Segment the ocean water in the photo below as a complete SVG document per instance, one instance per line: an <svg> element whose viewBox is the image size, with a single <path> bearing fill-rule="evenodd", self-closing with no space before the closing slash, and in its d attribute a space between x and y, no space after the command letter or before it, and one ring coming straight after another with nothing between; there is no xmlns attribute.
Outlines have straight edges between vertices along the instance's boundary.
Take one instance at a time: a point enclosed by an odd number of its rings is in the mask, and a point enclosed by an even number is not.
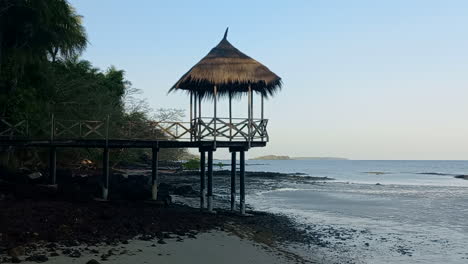
<svg viewBox="0 0 468 264"><path fill-rule="evenodd" d="M246 170L294 173L304 173L303 180L293 177L284 179L270 188L257 188L268 183L260 184L248 190L247 202L255 209L287 214L293 217L314 239L311 247L297 248L298 252L332 263L468 263L468 180L455 178L454 175L468 175L468 161L362 161L332 160L325 161L287 160L285 161L248 161ZM335 180L316 182L305 176L329 177Z"/></svg>

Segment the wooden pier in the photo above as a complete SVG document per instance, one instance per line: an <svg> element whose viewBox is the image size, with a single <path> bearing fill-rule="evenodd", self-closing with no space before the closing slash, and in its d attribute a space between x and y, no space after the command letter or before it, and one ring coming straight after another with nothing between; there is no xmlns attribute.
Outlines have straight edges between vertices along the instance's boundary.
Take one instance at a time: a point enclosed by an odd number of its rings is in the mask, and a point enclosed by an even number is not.
<svg viewBox="0 0 468 264"><path fill-rule="evenodd" d="M253 128L254 136L242 131L246 127L237 128L239 124L225 124L214 129L208 124L203 125L208 130L203 132L204 137L200 137L196 119L186 129L180 129L181 122L164 122L164 128L160 122L152 121L145 124L146 130L136 129L144 124L123 123L116 126L121 127L120 131L109 131L109 119L99 121L95 120L64 120L56 119L52 114L50 121L46 123L50 129L40 129L36 126L44 127L44 124L27 119L14 122L10 118L0 117L0 148L5 150L9 147L24 148L37 147L49 149L49 181L51 185L56 185L56 169L57 157L56 153L58 148L102 148L102 199L107 200L109 192L109 179L110 175L109 162L109 150L114 148L147 148L152 150L151 174L152 190L152 199L157 200L158 184L158 155L160 149L169 148L194 148L200 151L200 208L207 208L209 212L213 211L213 153L220 148L228 149L232 153L231 180L231 209L235 211L235 201L236 153L240 152L240 171L241 185L240 202L241 213L245 213L245 188L244 183L245 171L244 152L253 147L265 147L268 137L265 125L260 128ZM227 126L236 132L229 136L225 132ZM146 131L153 126L153 133ZM210 139L216 135L217 141ZM264 119L261 123L268 123ZM247 123L242 121L242 126ZM239 140L240 136L244 140Z"/></svg>
<svg viewBox="0 0 468 264"><path fill-rule="evenodd" d="M200 207L213 211L213 153L220 148L227 148L231 153L231 210L235 211L237 153L239 153L239 172L240 212L245 215L245 152L254 147L265 147L269 139L267 129L268 119L264 119L264 99L273 96L282 86L281 78L260 63L241 52L229 43L226 30L223 39L200 61L181 77L169 91L182 91L188 93L190 98L190 122L167 121L129 122L115 121L108 117L104 120L73 120L57 119L53 114L47 122L36 120L0 117L0 149L11 147L41 147L48 148L50 153L49 164L49 178L52 185L56 183L57 148L102 148L103 159L102 199L108 200L109 186L109 150L113 148L150 148L152 152L152 171L151 176L153 201L157 198L158 182L158 154L160 149L169 148L197 148L200 154ZM247 94L248 100L247 118L232 117L232 99L237 99ZM222 118L217 115L219 106L218 101L220 97L229 97L229 117ZM213 117L202 116L202 103L212 102ZM254 118L254 93L260 100L260 118Z"/></svg>

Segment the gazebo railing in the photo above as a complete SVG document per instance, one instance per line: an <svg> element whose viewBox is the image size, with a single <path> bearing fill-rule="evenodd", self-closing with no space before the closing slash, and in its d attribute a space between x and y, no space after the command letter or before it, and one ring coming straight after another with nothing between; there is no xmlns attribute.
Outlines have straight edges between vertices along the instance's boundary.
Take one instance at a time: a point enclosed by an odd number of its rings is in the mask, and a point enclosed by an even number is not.
<svg viewBox="0 0 468 264"><path fill-rule="evenodd" d="M204 117L200 118L192 119L193 129L193 134L194 140L201 140L212 141L217 140L244 141L268 141L269 139L266 127L267 127L268 119L252 119L250 123L248 118L215 118ZM249 132L249 124L251 124L251 128Z"/></svg>
<svg viewBox="0 0 468 264"><path fill-rule="evenodd" d="M134 122L127 121L115 122L108 119L104 120L72 120L56 119L52 116L49 120L32 120L30 119L16 120L6 117L0 117L0 140L15 139L46 140L110 139L145 140L171 140L196 141L268 141L269 139L266 127L267 127L268 119L252 119L250 123L248 118L198 118L194 119L190 122L166 121L156 121Z"/></svg>

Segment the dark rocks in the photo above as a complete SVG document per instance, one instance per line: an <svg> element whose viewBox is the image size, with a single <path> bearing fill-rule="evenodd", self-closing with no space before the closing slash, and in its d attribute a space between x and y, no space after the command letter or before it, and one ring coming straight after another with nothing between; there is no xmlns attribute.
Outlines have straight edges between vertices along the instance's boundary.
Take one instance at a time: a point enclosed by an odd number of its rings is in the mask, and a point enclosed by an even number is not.
<svg viewBox="0 0 468 264"><path fill-rule="evenodd" d="M17 257L12 257L10 260L11 263L21 263L21 259L20 259Z"/></svg>
<svg viewBox="0 0 468 264"><path fill-rule="evenodd" d="M73 258L77 258L81 257L81 252L80 252L77 250L73 250L68 256Z"/></svg>
<svg viewBox="0 0 468 264"><path fill-rule="evenodd" d="M33 255L28 257L24 260L28 261L40 263L48 261L48 257L44 255Z"/></svg>
<svg viewBox="0 0 468 264"><path fill-rule="evenodd" d="M159 239L157 243L160 244L167 244L163 239Z"/></svg>
<svg viewBox="0 0 468 264"><path fill-rule="evenodd" d="M176 187L173 192L174 194L184 196L191 197L195 197L199 195L199 192L195 191L191 185L184 185L182 186Z"/></svg>
<svg viewBox="0 0 468 264"><path fill-rule="evenodd" d="M100 264L100 262L96 261L98 260L92 259L87 262L85 263L88 264Z"/></svg>
<svg viewBox="0 0 468 264"><path fill-rule="evenodd" d="M25 248L22 246L18 246L13 248L12 248L7 251L8 255L12 257L17 257L17 258L21 256L25 255Z"/></svg>
<svg viewBox="0 0 468 264"><path fill-rule="evenodd" d="M143 236L142 234L139 238L139 240L145 241L149 241L155 238L154 237L153 235L145 234Z"/></svg>
<svg viewBox="0 0 468 264"><path fill-rule="evenodd" d="M56 252L54 252L50 253L51 258L52 257L56 257L60 255Z"/></svg>

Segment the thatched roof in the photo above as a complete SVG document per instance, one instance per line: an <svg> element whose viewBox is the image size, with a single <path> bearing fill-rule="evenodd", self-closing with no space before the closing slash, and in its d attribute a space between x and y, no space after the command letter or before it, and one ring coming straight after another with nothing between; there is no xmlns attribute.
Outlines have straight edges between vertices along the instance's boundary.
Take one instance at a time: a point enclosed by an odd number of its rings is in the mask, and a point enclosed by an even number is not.
<svg viewBox="0 0 468 264"><path fill-rule="evenodd" d="M266 96L272 95L281 88L282 83L281 78L271 71L265 66L241 52L230 43L227 39L228 28L226 31L224 37L219 44L215 47L202 59L185 74L180 79L170 90L169 92L180 89L194 92L203 97L209 97L213 96L214 85L217 85L218 95L222 96L227 94L238 95L247 92L250 85L253 90Z"/></svg>

